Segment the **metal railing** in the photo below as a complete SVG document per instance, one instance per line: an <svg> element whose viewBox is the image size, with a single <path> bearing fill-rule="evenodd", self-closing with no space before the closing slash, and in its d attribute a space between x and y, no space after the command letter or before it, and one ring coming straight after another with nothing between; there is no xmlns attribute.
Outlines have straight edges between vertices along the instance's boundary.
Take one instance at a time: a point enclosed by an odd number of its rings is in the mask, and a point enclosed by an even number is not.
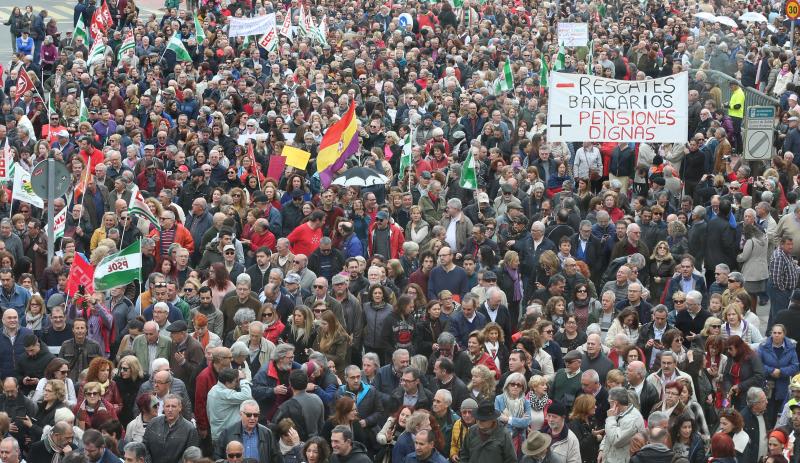
<svg viewBox="0 0 800 463"><path fill-rule="evenodd" d="M706 75L709 82L717 84L721 91L723 102L730 100L731 94L729 84L731 82L735 82L741 86L740 82L734 78L720 71L705 69L692 69L692 73L702 70ZM745 107L756 106L779 106L780 100L753 88L747 87L742 87L745 94Z"/></svg>

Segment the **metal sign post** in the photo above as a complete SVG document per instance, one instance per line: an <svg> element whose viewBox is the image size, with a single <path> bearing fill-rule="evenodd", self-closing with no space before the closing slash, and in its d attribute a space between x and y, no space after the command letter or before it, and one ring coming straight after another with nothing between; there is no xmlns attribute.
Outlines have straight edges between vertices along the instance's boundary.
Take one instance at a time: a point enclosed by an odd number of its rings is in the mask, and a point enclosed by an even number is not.
<svg viewBox="0 0 800 463"><path fill-rule="evenodd" d="M65 194L69 186L70 176L66 166L63 162L58 162L52 157L49 158L37 164L33 169L31 176L31 187L37 195L47 200L47 218L48 265L50 264L55 252L55 222L54 199Z"/></svg>

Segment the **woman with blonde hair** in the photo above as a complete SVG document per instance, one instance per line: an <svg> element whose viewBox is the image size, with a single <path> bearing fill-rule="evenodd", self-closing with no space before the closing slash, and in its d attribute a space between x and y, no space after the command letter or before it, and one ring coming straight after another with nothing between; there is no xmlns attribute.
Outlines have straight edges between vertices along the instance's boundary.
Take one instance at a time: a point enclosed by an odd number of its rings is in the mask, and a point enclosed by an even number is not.
<svg viewBox="0 0 800 463"><path fill-rule="evenodd" d="M495 396L496 378L495 373L486 366L481 364L473 367L471 371L471 381L466 385L470 395L476 402L481 403L487 400L492 400Z"/></svg>
<svg viewBox="0 0 800 463"><path fill-rule="evenodd" d="M40 336L42 332L50 327L50 319L46 312L44 299L40 295L36 294L31 297L25 311L25 326L32 331L38 336Z"/></svg>
<svg viewBox="0 0 800 463"><path fill-rule="evenodd" d="M352 338L338 320L334 313L330 310L327 310L321 314L319 325L319 331L314 344L314 350L324 353L328 359L333 361L336 367L336 371L339 376L343 375L345 367L349 365L350 355L350 346L352 342Z"/></svg>
<svg viewBox="0 0 800 463"><path fill-rule="evenodd" d="M548 380L545 376L539 375L533 375L528 382L528 391L526 395L526 399L530 404L530 426L532 430L539 430L545 422L547 408L552 402L548 395L548 389L549 385Z"/></svg>
<svg viewBox="0 0 800 463"><path fill-rule="evenodd" d="M119 414L120 423L125 427L134 418L133 411L137 395L142 384L149 380L149 376L143 369L138 359L135 355L127 355L120 359L114 381L119 392L122 402L122 407Z"/></svg>
<svg viewBox="0 0 800 463"><path fill-rule="evenodd" d="M760 332L745 320L737 304L730 304L722 311L722 315L725 322L721 328L722 336L726 338L733 336L738 336L747 344L756 346L764 339Z"/></svg>
<svg viewBox="0 0 800 463"><path fill-rule="evenodd" d="M431 238L431 228L427 221L423 220L421 208L417 205L415 205L410 208L409 214L411 218L405 228L405 239L418 243L422 249Z"/></svg>
<svg viewBox="0 0 800 463"><path fill-rule="evenodd" d="M500 414L498 422L505 425L507 430L511 433L512 441L519 457L520 448L526 437L528 427L531 422L531 406L529 401L524 398L527 391L527 383L523 374L517 372L513 372L506 378L502 393L496 396L494 402L496 411Z"/></svg>
<svg viewBox="0 0 800 463"><path fill-rule="evenodd" d="M664 289L669 281L673 276L675 272L675 262L668 243L662 240L657 243L650 257L649 271L650 279L649 292L653 295L663 295Z"/></svg>

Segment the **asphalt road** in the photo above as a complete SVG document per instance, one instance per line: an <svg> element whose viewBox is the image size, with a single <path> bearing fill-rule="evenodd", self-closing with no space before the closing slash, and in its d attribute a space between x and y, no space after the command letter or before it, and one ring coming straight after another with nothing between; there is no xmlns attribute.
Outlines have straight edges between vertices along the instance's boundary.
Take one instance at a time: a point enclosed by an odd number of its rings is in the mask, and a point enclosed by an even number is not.
<svg viewBox="0 0 800 463"><path fill-rule="evenodd" d="M14 7L19 6L24 9L27 4L33 4L35 15L43 8L48 12L48 16L56 19L58 30L62 33L73 30L73 16L74 6L78 3L74 0L65 1L43 0L23 3L10 0L0 0L0 61L6 69L12 54L12 38L8 26L3 25L8 19ZM164 13L158 9L163 5L163 1L157 0L145 0L137 3L140 9L140 17L145 17L153 12L160 18Z"/></svg>

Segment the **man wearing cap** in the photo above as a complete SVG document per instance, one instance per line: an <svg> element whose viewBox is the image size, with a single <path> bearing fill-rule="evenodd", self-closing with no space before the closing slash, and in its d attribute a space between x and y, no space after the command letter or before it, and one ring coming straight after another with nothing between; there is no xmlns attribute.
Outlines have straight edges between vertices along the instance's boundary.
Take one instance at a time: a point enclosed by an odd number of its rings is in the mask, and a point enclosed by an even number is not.
<svg viewBox="0 0 800 463"><path fill-rule="evenodd" d="M557 371L553 380L551 397L554 401L558 401L562 402L568 406L571 406L575 399L581 392L581 369L583 356L578 350L573 350L565 354L563 358L566 366Z"/></svg>
<svg viewBox="0 0 800 463"><path fill-rule="evenodd" d="M493 402L485 401L478 406L474 413L477 424L469 428L460 448L458 458L459 463L476 463L489 462L516 463L517 459L510 433L506 431L505 426L500 426L497 420L500 415L495 409ZM577 447L577 437L574 443Z"/></svg>
<svg viewBox="0 0 800 463"><path fill-rule="evenodd" d="M484 223L485 220L496 216L496 211L490 206L489 195L482 191L476 194L476 201L471 203L463 209L463 213L471 220L473 224Z"/></svg>
<svg viewBox="0 0 800 463"><path fill-rule="evenodd" d="M198 198L210 198L211 188L204 180L204 171L200 168L196 168L191 171L191 180L189 183L184 185L179 196L179 205L185 210L190 210L192 207L193 201Z"/></svg>
<svg viewBox="0 0 800 463"><path fill-rule="evenodd" d="M195 379L200 371L205 359L205 355L203 347L196 339L188 335L188 326L186 322L182 320L178 320L168 325L167 330L171 338L168 357L172 374L183 381L187 386L188 392L190 397L194 397L194 389Z"/></svg>
<svg viewBox="0 0 800 463"><path fill-rule="evenodd" d="M427 189L427 193L422 195L419 200L418 204L422 214L423 220L427 221L431 227L438 224L441 220L446 207L445 198L442 194L442 186L440 182L436 180L432 180Z"/></svg>
<svg viewBox="0 0 800 463"><path fill-rule="evenodd" d="M302 211L304 191L301 189L295 189L290 193L291 201L283 205L283 207L280 212L282 220L282 223L286 230L292 231L299 226L304 216Z"/></svg>
<svg viewBox="0 0 800 463"><path fill-rule="evenodd" d="M370 224L368 235L368 247L369 255L372 256L379 254L388 259L395 259L399 258L402 252L402 246L405 241L403 230L396 224L392 220L389 214L386 210L379 210L376 215L376 220Z"/></svg>
<svg viewBox="0 0 800 463"><path fill-rule="evenodd" d="M581 461L580 444L574 433L565 425L569 415L569 407L562 402L555 400L547 407L546 423L541 432L547 435L551 438L551 442L549 450L551 457L557 461L572 462Z"/></svg>

